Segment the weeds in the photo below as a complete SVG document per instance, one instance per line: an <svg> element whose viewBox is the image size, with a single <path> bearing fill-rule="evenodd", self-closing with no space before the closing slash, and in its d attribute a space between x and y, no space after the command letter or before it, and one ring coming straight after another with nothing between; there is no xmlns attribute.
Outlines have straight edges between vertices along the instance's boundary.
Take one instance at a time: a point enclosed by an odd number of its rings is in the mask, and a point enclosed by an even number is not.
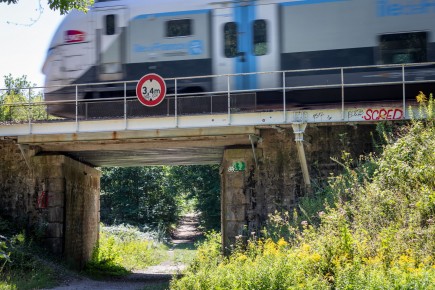
<svg viewBox="0 0 435 290"><path fill-rule="evenodd" d="M13 226L6 220L0 218L0 227L7 230L1 232L6 232L11 237L0 236L0 289L40 289L54 286L57 282L56 276L53 270L44 263L39 257L40 249L33 245L32 242L21 233L13 233Z"/></svg>
<svg viewBox="0 0 435 290"><path fill-rule="evenodd" d="M101 225L99 242L95 249L91 260L86 266L85 271L94 278L101 278L107 276L122 276L127 274L134 269L143 269L151 265L155 265L159 263L167 257L167 247L160 243L156 242L153 238L155 234L142 232L134 227L125 225L108 227Z"/></svg>

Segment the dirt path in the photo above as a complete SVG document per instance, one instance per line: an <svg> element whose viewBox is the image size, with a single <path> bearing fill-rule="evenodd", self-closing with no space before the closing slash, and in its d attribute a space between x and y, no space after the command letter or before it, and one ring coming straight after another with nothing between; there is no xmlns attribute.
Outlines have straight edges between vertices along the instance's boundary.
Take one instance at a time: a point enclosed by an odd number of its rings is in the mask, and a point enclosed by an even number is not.
<svg viewBox="0 0 435 290"><path fill-rule="evenodd" d="M201 233L197 230L198 226L198 220L197 216L193 214L189 214L182 218L179 226L173 234L171 241L171 246L168 252L168 259L160 264L155 266L151 266L142 270L135 270L130 275L121 278L102 281L97 281L84 277L76 275L66 280L62 285L51 289L56 290L91 290L95 289L116 290L156 289L160 290L167 289L168 283L174 275L180 274L186 266L187 255L194 251L194 242L200 237Z"/></svg>

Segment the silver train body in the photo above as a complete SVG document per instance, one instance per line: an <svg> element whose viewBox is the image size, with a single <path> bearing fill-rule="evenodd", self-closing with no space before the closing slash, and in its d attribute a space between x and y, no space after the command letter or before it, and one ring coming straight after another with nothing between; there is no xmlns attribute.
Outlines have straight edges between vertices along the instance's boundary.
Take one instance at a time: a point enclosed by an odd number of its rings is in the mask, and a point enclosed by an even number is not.
<svg viewBox="0 0 435 290"><path fill-rule="evenodd" d="M435 0L251 0L210 1L192 0L187 1L169 0L121 0L117 1L97 1L87 14L76 11L69 13L59 27L50 45L43 71L46 76L46 100L75 99L74 91L63 87L72 84L135 80L148 73L156 73L165 78L290 70L297 70L333 67L365 66L379 64L435 62ZM282 86L283 78L278 74L253 74L230 78L230 88L236 90L253 90ZM206 78L208 79L186 80L178 85L179 92L206 92L227 90L227 78ZM101 90L80 91L79 99L102 97L109 89ZM53 106L51 114L64 115L61 106ZM286 86L295 82L290 73L286 78ZM328 75L319 76L327 82ZM298 78L298 84L303 84L303 78ZM174 90L169 84L168 91Z"/></svg>

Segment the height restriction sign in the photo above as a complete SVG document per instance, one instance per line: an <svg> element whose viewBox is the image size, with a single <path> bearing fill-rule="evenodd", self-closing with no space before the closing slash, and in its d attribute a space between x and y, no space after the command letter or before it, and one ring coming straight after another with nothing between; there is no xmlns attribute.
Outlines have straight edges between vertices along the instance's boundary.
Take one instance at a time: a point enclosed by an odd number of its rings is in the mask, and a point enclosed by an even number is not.
<svg viewBox="0 0 435 290"><path fill-rule="evenodd" d="M160 76L156 74L147 74L142 77L139 81L136 87L136 94L139 101L145 106L152 107L156 106L162 102L165 97L166 93L166 85L164 79Z"/></svg>

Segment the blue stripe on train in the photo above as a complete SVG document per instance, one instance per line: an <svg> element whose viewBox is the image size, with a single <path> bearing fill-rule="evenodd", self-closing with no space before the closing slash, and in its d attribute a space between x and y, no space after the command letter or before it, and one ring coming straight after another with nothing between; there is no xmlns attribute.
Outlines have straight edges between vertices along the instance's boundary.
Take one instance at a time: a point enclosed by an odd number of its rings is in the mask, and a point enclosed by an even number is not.
<svg viewBox="0 0 435 290"><path fill-rule="evenodd" d="M253 54L253 22L256 16L256 11L255 0L250 0L248 5L237 5L234 9L235 21L238 25L239 36L238 41L238 52L244 52L244 62L242 62L240 57L235 57L235 73L247 73L256 71L256 58ZM245 76L236 77L236 89L240 90L257 88L256 82L257 80L257 75L249 75Z"/></svg>

